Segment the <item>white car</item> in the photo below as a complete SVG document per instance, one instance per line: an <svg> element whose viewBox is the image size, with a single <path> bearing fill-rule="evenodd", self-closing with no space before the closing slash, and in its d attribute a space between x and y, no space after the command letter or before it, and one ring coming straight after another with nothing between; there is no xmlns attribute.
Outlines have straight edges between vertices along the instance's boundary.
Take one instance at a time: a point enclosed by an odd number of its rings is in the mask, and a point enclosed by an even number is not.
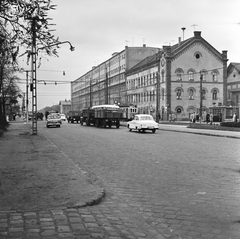
<svg viewBox="0 0 240 239"><path fill-rule="evenodd" d="M127 126L129 129L129 131L136 130L139 132L145 132L145 130L149 130L153 132L151 133L155 133L157 128L158 130L159 128L159 124L156 122L154 120L152 116L153 115L143 114L138 114L136 115L135 115L133 120L128 122L127 125Z"/></svg>
<svg viewBox="0 0 240 239"><path fill-rule="evenodd" d="M61 120L65 121L66 119L66 115L64 114L60 114Z"/></svg>
<svg viewBox="0 0 240 239"><path fill-rule="evenodd" d="M52 127L59 127L60 129L61 124L61 120L60 116L59 116L56 114L50 114L52 115L48 115L46 123L46 126L47 128Z"/></svg>

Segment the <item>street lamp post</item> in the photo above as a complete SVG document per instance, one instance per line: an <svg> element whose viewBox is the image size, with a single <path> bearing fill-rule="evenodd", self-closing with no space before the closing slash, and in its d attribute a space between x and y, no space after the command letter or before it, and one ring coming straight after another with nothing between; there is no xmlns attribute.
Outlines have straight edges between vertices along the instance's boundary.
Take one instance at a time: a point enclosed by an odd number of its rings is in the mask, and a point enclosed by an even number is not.
<svg viewBox="0 0 240 239"><path fill-rule="evenodd" d="M43 47L36 49L36 36L35 17L32 22L32 63L31 67L32 75L32 81L31 85L32 91L32 109L33 113L32 126L32 133L33 135L37 135L37 78L36 73L37 73L36 69L37 69L36 65L36 61L37 51L43 49L47 47L50 47L67 43L70 45L70 50L72 51L76 50L75 49L71 44L69 41L59 42Z"/></svg>

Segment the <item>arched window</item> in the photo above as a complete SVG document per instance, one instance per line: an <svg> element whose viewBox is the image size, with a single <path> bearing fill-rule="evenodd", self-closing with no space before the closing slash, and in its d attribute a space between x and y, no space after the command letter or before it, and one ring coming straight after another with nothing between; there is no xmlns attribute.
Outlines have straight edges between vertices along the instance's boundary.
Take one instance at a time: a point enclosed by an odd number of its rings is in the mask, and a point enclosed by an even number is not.
<svg viewBox="0 0 240 239"><path fill-rule="evenodd" d="M183 107L179 106L178 105L175 109L175 111L177 114L181 114L183 111Z"/></svg>
<svg viewBox="0 0 240 239"><path fill-rule="evenodd" d="M181 68L177 68L179 69L176 69L175 74L176 72L176 79L177 81L181 81L182 80L182 76L184 72L183 71Z"/></svg>
<svg viewBox="0 0 240 239"><path fill-rule="evenodd" d="M194 76L195 72L193 69L189 69L191 70L188 70L188 73L189 81L193 81L194 80Z"/></svg>
<svg viewBox="0 0 240 239"><path fill-rule="evenodd" d="M183 89L179 87L175 89L176 94L176 98L177 100L181 100L182 99L182 95Z"/></svg>
<svg viewBox="0 0 240 239"><path fill-rule="evenodd" d="M212 92L212 98L213 100L217 100L217 90L215 88Z"/></svg>
<svg viewBox="0 0 240 239"><path fill-rule="evenodd" d="M212 80L213 82L217 82L218 81L217 77L219 74L220 73L216 70L213 70L211 74L212 74Z"/></svg>
<svg viewBox="0 0 240 239"><path fill-rule="evenodd" d="M193 89L191 89L188 91L189 95L189 100L194 100L193 93L194 95L194 93Z"/></svg>
<svg viewBox="0 0 240 239"><path fill-rule="evenodd" d="M207 71L208 70L201 70L200 73L202 77L202 81L206 81Z"/></svg>
<svg viewBox="0 0 240 239"><path fill-rule="evenodd" d="M176 94L177 100L181 100L182 99L181 92L182 92L181 89L178 89L176 92Z"/></svg>
<svg viewBox="0 0 240 239"><path fill-rule="evenodd" d="M204 88L202 91L202 99L205 100L206 100L206 90Z"/></svg>

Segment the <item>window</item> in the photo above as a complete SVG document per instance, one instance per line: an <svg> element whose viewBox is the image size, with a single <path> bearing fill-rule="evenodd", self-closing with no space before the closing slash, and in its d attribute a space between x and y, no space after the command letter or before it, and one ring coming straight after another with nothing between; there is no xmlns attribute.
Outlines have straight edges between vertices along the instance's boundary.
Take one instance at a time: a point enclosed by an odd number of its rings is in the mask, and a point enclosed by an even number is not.
<svg viewBox="0 0 240 239"><path fill-rule="evenodd" d="M177 81L181 81L182 79L182 73L181 72L177 72Z"/></svg>
<svg viewBox="0 0 240 239"><path fill-rule="evenodd" d="M182 113L182 108L180 107L179 106L176 110L176 111L178 114Z"/></svg>
<svg viewBox="0 0 240 239"><path fill-rule="evenodd" d="M161 72L162 82L164 82L164 77L165 73L163 69Z"/></svg>
<svg viewBox="0 0 240 239"><path fill-rule="evenodd" d="M194 55L196 59L198 59L203 56L202 55L200 52L195 52Z"/></svg>
<svg viewBox="0 0 240 239"><path fill-rule="evenodd" d="M219 73L217 70L213 70L215 71L212 71L212 81L214 82L218 81L217 76Z"/></svg>
<svg viewBox="0 0 240 239"><path fill-rule="evenodd" d="M217 100L217 90L213 90L212 93L212 98L213 100Z"/></svg>
<svg viewBox="0 0 240 239"><path fill-rule="evenodd" d="M206 81L206 79L207 71L205 70L201 70L200 75L201 73L202 79L202 81Z"/></svg>
<svg viewBox="0 0 240 239"><path fill-rule="evenodd" d="M231 92L228 92L228 100L232 99L231 98Z"/></svg>
<svg viewBox="0 0 240 239"><path fill-rule="evenodd" d="M206 100L206 90L204 88L202 91L202 99L205 100Z"/></svg>
<svg viewBox="0 0 240 239"><path fill-rule="evenodd" d="M176 92L177 100L181 100L182 99L181 94L181 89L178 89Z"/></svg>
<svg viewBox="0 0 240 239"><path fill-rule="evenodd" d="M194 80L194 71L193 70L189 70L188 72L189 80L192 81Z"/></svg>
<svg viewBox="0 0 240 239"><path fill-rule="evenodd" d="M193 97L194 93L193 89L190 89L189 92L189 100L193 100L194 99L194 95Z"/></svg>
<svg viewBox="0 0 240 239"><path fill-rule="evenodd" d="M176 75L176 79L177 81L181 81L182 80L182 76L184 72L183 71L181 68L177 68L179 69L176 69L175 73Z"/></svg>

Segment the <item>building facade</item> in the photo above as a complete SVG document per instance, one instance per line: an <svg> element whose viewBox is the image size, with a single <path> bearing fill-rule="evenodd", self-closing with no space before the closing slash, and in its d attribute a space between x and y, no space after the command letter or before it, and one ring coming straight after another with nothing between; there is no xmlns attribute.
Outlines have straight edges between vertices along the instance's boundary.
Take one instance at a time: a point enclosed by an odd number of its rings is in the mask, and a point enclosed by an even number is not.
<svg viewBox="0 0 240 239"><path fill-rule="evenodd" d="M152 113L158 120L158 117L167 121L174 113L174 117L180 120L189 119L190 114L195 113L203 116L207 114L210 107L215 106L227 105L227 51L219 52L205 40L201 36L201 32L195 31L193 37L183 41L179 40L178 44L171 46L163 46L155 57L149 58L142 62L126 73L126 89L128 102L137 105L141 113Z"/></svg>
<svg viewBox="0 0 240 239"><path fill-rule="evenodd" d="M159 50L158 48L150 47L143 45L143 47L128 47L127 45L123 51L112 54L112 57L97 66L94 67L89 71L71 83L71 92L72 110L81 110L90 107L94 105L107 104L114 104L114 102L118 102L120 104L127 104L125 72L147 57L155 54Z"/></svg>
<svg viewBox="0 0 240 239"><path fill-rule="evenodd" d="M228 78L227 83L227 96L228 105L234 106L238 106L240 103L240 63L230 63L227 70L227 74Z"/></svg>
<svg viewBox="0 0 240 239"><path fill-rule="evenodd" d="M63 100L65 101L60 101L59 103L60 109L60 113L63 114L68 115L69 111L71 111L71 101L69 100Z"/></svg>

